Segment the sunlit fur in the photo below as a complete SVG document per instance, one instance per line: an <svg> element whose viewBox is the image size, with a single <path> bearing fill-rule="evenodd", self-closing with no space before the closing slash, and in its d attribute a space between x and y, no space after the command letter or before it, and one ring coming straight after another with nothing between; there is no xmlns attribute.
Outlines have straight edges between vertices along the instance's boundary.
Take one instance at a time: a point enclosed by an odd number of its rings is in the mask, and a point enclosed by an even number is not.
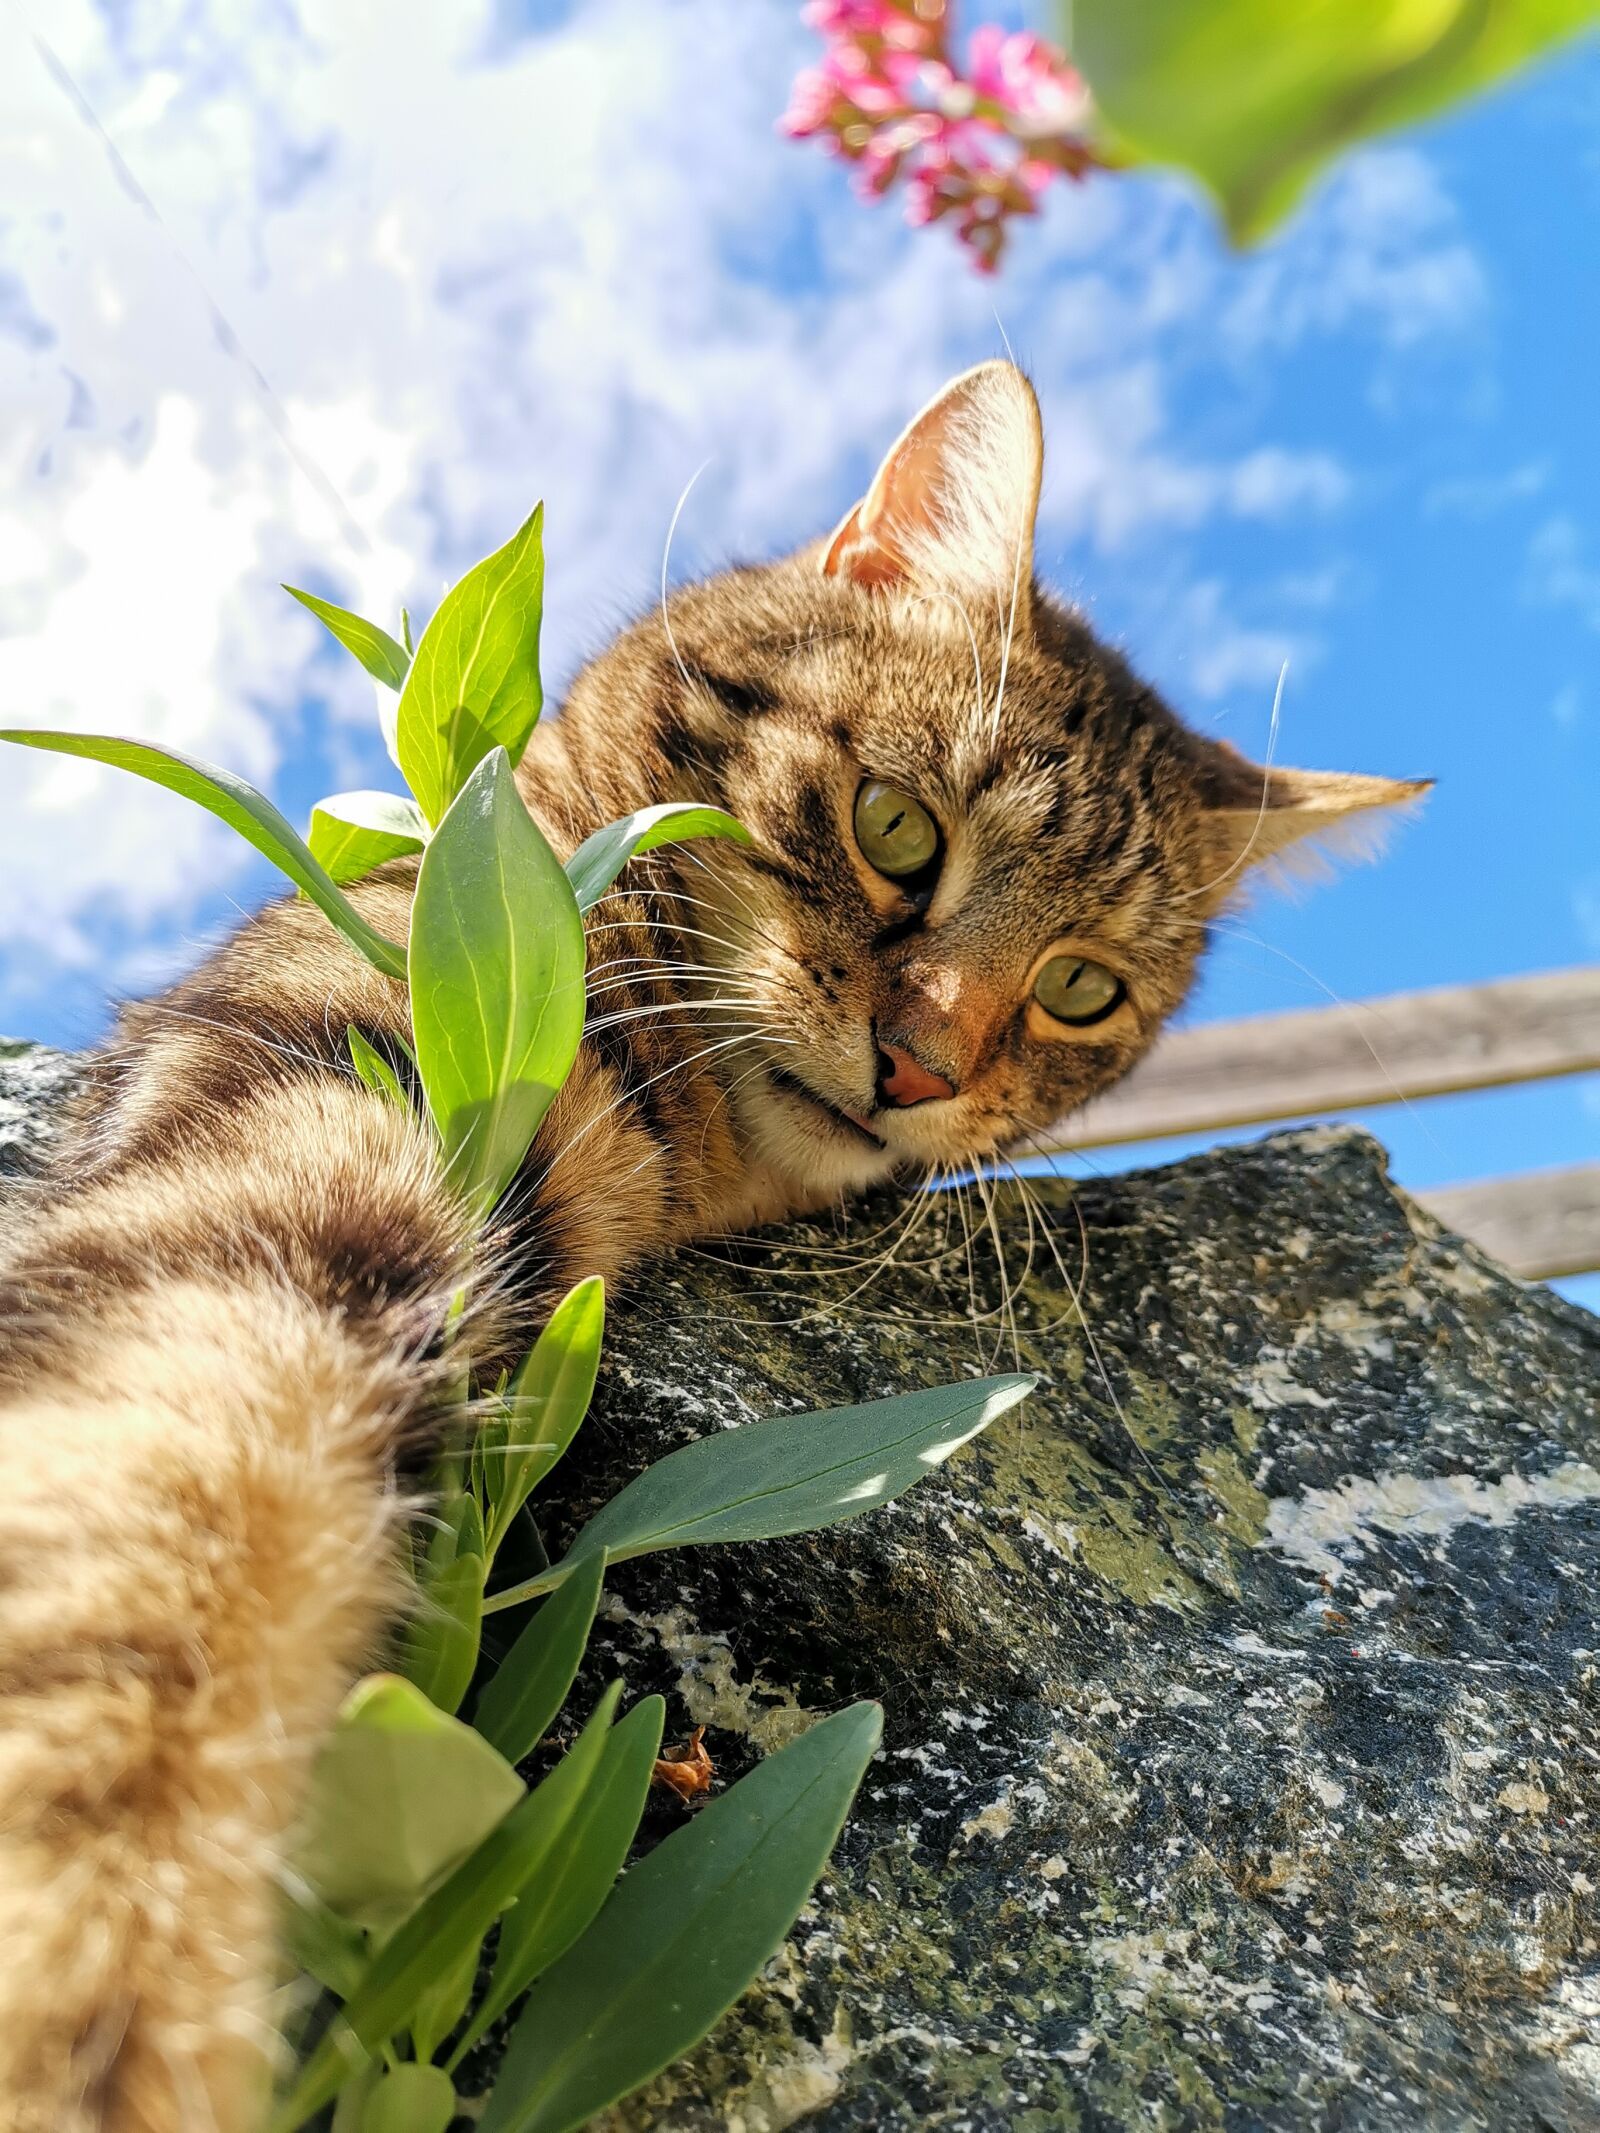
<svg viewBox="0 0 1600 2133"><path fill-rule="evenodd" d="M402 1062L405 993L355 957L304 901L277 903L165 997L131 1010L101 1056L57 1172L0 1277L0 2122L8 2133L236 2133L255 2124L273 2063L269 2002L275 1877L312 1753L351 1674L380 1657L398 1592L397 1541L435 1441L448 1302L470 1270L475 1301L462 1338L481 1369L515 1353L556 1296L589 1272L622 1282L654 1254L832 1201L883 1176L983 1157L1059 1117L1128 1070L1189 990L1209 920L1256 858L1421 790L1377 779L1262 771L1190 732L1031 577L1038 416L1020 374L996 364L960 380L898 440L868 496L829 542L687 591L628 632L580 677L560 718L541 727L520 774L525 798L564 854L600 822L667 798L722 801L756 840L671 846L638 863L591 915L589 1034L490 1239L473 1246L416 1117L385 1106L350 1071L347 1024ZM944 868L923 910L864 864L850 822L863 777L914 793L942 828ZM1072 1031L1029 1002L1041 961L1070 947L1116 971L1128 997L1103 1024ZM877 1106L878 1043L903 1046L957 1093L905 1109ZM354 892L374 925L403 935L415 866L397 862Z"/></svg>

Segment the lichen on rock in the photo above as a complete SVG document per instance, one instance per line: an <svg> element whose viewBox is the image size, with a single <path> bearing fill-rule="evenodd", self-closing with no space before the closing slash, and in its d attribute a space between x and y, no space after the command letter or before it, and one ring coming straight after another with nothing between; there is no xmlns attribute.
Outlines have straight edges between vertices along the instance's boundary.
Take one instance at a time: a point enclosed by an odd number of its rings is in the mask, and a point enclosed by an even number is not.
<svg viewBox="0 0 1600 2133"><path fill-rule="evenodd" d="M574 1711L610 1677L669 1695L668 1738L703 1724L721 1784L820 1714L865 1693L885 1702L886 1736L832 1864L785 1951L697 2052L602 2121L610 2133L774 2133L783 2126L1042 2133L1063 2129L1550 2129L1578 2133L1600 2122L1600 1321L1499 1271L1395 1191L1373 1141L1316 1129L1113 1180L993 1188L1006 1271L949 1198L919 1206L897 1251L894 1202L681 1259L615 1311L597 1401L543 1513L551 1548L643 1465L689 1437L775 1411L842 1403L1016 1362L1043 1373L1038 1393L894 1506L820 1536L640 1559L614 1568ZM648 1807L651 1839L693 1810L663 1796ZM494 2066L494 2038L465 2069L482 2086ZM0 1059L0 1142L16 1085Z"/></svg>

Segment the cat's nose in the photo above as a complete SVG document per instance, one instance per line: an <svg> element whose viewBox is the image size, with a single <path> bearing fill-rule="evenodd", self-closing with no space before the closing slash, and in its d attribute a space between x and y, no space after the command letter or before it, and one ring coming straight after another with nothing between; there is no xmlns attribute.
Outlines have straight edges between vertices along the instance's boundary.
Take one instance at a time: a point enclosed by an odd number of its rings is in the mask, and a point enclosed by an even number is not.
<svg viewBox="0 0 1600 2133"><path fill-rule="evenodd" d="M879 1038L877 1092L879 1104L887 1106L909 1107L925 1101L951 1098L956 1092L952 1083L927 1068L905 1047Z"/></svg>

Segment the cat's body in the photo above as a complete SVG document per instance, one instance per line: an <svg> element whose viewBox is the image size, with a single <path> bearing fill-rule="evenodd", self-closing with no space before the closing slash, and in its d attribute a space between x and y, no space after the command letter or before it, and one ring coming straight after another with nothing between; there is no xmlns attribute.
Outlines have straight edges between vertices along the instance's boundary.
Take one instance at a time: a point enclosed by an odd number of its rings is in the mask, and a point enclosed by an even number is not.
<svg viewBox="0 0 1600 2133"><path fill-rule="evenodd" d="M1033 590L1029 549L1040 450L1032 393L1007 365L961 379L904 436L832 544L683 593L580 676L560 719L539 729L519 775L525 799L563 855L600 823L661 799L716 799L744 820L756 844L665 848L591 914L589 1034L487 1249L475 1258L418 1121L374 1099L349 1070L347 1023L379 1043L407 1028L404 990L359 961L305 902L274 905L166 998L133 1010L101 1059L53 1196L0 1276L0 2125L9 2133L247 2130L265 2093L276 1861L320 1734L352 1672L377 1654L400 1595L397 1542L429 1432L445 1308L470 1267L481 1305L467 1336L480 1362L512 1351L575 1278L617 1279L678 1244L820 1206L879 1178L978 1158L1057 1118L1128 1070L1187 992L1210 917L1251 857L1420 788L1261 770L1188 732L1084 627ZM403 939L415 865L399 861L353 891L381 932Z"/></svg>

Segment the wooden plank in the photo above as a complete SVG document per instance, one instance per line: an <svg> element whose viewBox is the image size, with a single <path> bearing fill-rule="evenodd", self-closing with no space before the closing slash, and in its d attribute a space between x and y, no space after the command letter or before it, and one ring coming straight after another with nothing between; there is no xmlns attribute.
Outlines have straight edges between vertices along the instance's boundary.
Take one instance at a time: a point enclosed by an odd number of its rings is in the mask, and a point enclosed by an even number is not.
<svg viewBox="0 0 1600 2133"><path fill-rule="evenodd" d="M1540 1279L1600 1270L1600 1162L1545 1170L1426 1191L1415 1195L1429 1212L1455 1233L1470 1238L1497 1260L1525 1279Z"/></svg>
<svg viewBox="0 0 1600 2133"><path fill-rule="evenodd" d="M1600 965L1529 976L1390 996L1308 1011L1268 1015L1172 1032L1122 1084L1032 1144L1042 1152L1083 1149L1290 1119L1600 1069Z"/></svg>

